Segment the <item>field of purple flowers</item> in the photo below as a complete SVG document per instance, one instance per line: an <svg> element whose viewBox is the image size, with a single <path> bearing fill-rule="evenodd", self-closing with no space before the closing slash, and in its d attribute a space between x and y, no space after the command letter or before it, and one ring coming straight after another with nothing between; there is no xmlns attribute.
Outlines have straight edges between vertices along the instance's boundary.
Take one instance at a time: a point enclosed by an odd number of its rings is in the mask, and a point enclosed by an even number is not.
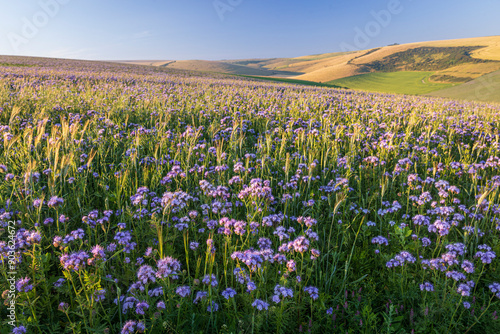
<svg viewBox="0 0 500 334"><path fill-rule="evenodd" d="M229 77L127 65L0 56L0 287L2 294L0 333L461 333L496 333L500 327L500 267L497 255L500 251L500 106L259 82Z"/></svg>

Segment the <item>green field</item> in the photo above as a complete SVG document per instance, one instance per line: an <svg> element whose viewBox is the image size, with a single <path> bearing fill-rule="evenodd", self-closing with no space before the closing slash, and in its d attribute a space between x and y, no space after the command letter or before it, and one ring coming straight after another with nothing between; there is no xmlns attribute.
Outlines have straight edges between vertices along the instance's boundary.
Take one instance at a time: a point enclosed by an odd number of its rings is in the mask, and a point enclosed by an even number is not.
<svg viewBox="0 0 500 334"><path fill-rule="evenodd" d="M472 100L488 102L500 102L500 70L492 73L485 75L464 84L434 92L428 95L446 97L456 99Z"/></svg>
<svg viewBox="0 0 500 334"><path fill-rule="evenodd" d="M318 82L302 80L286 78L272 77L253 76L249 75L235 75L239 77L240 77L257 79L267 81L271 81L281 83L297 84L302 85L318 87L322 87L343 88L350 88L348 87L335 84L327 83L318 83Z"/></svg>
<svg viewBox="0 0 500 334"><path fill-rule="evenodd" d="M359 90L374 91L388 93L409 94L416 95L429 93L434 91L452 87L453 84L432 83L428 81L428 77L434 73L432 72L392 72L388 73L375 73L363 74L335 80L328 82L328 84Z"/></svg>

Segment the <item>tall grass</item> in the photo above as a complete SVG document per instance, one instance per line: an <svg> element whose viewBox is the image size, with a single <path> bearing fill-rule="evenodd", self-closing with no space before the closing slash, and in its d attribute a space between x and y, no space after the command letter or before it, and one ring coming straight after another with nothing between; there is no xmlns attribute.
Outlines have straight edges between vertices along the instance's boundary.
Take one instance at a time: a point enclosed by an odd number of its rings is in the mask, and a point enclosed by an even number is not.
<svg viewBox="0 0 500 334"><path fill-rule="evenodd" d="M499 327L499 225L499 106L258 82L221 76L122 65L34 59L8 58L0 61L28 65L1 67L0 96L0 222L4 230L0 244L3 301L9 305L8 221L15 221L16 320L14 329L8 321L6 307L0 311L2 332L57 333L293 333L297 332L382 333L494 333Z"/></svg>

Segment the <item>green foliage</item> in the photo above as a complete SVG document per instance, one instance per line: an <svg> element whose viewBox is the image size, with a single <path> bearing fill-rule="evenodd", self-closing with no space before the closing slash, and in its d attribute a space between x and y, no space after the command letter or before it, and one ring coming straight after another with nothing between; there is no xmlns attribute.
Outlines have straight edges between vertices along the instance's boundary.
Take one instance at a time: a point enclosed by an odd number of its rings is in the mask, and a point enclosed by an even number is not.
<svg viewBox="0 0 500 334"><path fill-rule="evenodd" d="M469 77L458 77L447 75L433 75L428 78L434 82L449 83L464 83L473 80L473 78Z"/></svg>
<svg viewBox="0 0 500 334"><path fill-rule="evenodd" d="M382 72L409 71L434 71L443 70L455 66L468 63L474 64L481 63L494 62L496 61L473 58L470 55L471 52L484 47L482 46L465 46L461 47L424 47L412 48L405 51L394 53L382 59L366 64L362 65L371 70Z"/></svg>

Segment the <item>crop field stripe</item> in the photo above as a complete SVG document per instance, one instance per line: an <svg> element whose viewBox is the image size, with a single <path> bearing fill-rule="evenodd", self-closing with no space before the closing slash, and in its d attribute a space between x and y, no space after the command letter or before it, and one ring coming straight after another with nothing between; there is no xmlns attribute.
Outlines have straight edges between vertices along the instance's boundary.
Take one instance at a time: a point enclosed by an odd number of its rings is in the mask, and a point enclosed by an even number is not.
<svg viewBox="0 0 500 334"><path fill-rule="evenodd" d="M328 84L336 85L353 89L387 93L404 94L416 95L428 93L453 86L453 84L433 83L427 79L435 72L392 72L390 73L376 73L362 74L328 82Z"/></svg>

